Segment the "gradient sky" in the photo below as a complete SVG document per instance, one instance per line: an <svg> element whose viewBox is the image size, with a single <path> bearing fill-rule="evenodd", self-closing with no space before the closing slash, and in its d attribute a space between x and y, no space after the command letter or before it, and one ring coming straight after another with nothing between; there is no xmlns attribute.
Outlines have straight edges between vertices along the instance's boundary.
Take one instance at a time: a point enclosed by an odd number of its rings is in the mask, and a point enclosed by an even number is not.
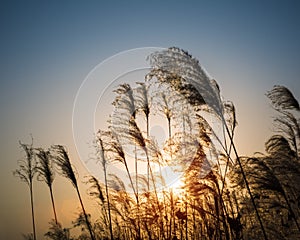
<svg viewBox="0 0 300 240"><path fill-rule="evenodd" d="M236 137L240 154L251 154L256 151L263 151L263 145L272 131L270 106L264 94L275 84L282 84L291 89L296 97L300 100L300 43L300 1L175 1L150 1L142 3L138 1L113 1L109 3L100 1L7 1L0 2L0 82L1 141L0 148L0 188L1 196L0 239L21 239L21 233L31 232L28 188L11 174L17 166L17 160L23 156L17 141L30 142L30 133L34 138L35 146L47 147L54 143L66 145L77 168L81 182L86 173L78 158L72 136L72 108L77 91L87 74L100 62L113 55L129 49L141 47L164 47L177 46L188 51L197 58L210 75L218 81L224 98L232 100L236 105L239 124ZM59 210L58 216L65 226L69 226L77 211L78 201L70 183L58 176L54 184L57 206L65 211ZM38 182L35 192L38 235L42 236L52 215L47 187ZM109 82L102 80L105 88Z"/></svg>

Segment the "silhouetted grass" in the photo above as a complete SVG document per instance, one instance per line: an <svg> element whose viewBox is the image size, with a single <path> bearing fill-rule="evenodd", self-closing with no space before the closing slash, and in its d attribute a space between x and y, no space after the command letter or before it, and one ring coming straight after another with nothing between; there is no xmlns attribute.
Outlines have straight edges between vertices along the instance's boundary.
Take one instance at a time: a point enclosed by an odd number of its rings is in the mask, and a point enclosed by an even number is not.
<svg viewBox="0 0 300 240"><path fill-rule="evenodd" d="M59 145L53 146L50 152L38 149L39 164L37 169L34 162L32 146L21 144L26 153L26 157L15 174L29 185L32 199L32 181L37 170L52 192L51 188L54 177L54 170L49 159L53 159L60 174L70 180L77 192L83 210L73 222L73 226L82 228L80 236L70 236L70 231L57 222L54 205L55 221L50 222L50 227L45 236L51 239L135 239L159 240L194 239L297 239L300 235L299 223L300 213L300 172L299 149L300 140L299 105L291 92L286 87L276 86L267 94L278 114L274 121L278 131L266 143L266 153L248 157L239 156L233 140L237 122L234 104L220 98L220 89L216 82L208 77L195 58L177 47L154 53L149 57L152 69L146 77L147 82L132 86L123 83L115 90L116 98L113 104L115 109L111 117L109 129L105 131L99 130L95 140L96 155L104 173L104 184L92 175L88 178L90 201L97 201L98 210L94 214L96 220L92 222L90 215L86 213L78 187L77 178L65 147ZM151 126L150 117L156 114L168 120L168 135L161 150L155 139L148 133ZM181 174L181 187L168 186L162 172L163 167L175 167ZM121 177L109 172L108 166L120 162L129 181L128 187ZM138 162L147 162L147 175L138 174ZM208 117L213 118L221 127L218 131ZM145 116L146 122L137 121L138 116ZM134 161L135 169L130 169L129 161Z"/></svg>

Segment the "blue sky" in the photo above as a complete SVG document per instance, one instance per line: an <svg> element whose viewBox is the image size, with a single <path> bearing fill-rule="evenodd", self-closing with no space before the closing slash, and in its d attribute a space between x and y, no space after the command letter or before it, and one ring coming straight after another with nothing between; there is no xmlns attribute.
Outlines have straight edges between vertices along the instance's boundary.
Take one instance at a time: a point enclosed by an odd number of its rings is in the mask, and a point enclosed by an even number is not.
<svg viewBox="0 0 300 240"><path fill-rule="evenodd" d="M241 142L239 148L243 155L263 150L263 144L272 129L268 101L263 94L275 84L281 84L290 88L300 100L300 43L300 1L150 1L146 2L136 1L113 1L109 2L95 1L1 1L0 8L0 80L1 142L0 146L1 200L4 215L0 220L0 237L4 239L20 239L20 232L30 232L30 225L26 223L30 213L26 209L29 205L26 186L13 177L11 173L22 154L18 146L18 140L30 141L30 133L34 136L36 145L46 147L55 143L67 145L75 161L80 165L72 137L71 119L74 99L80 85L88 73L99 63L109 57L122 51L139 47L162 47L177 46L186 50L196 57L212 77L218 81L225 99L230 99L236 104L239 124L237 136ZM37 201L41 209L48 205L47 189L40 183ZM41 235L43 232L51 215L43 217L38 228ZM59 192L64 190L62 186L57 186ZM103 79L103 88L108 84ZM63 202L63 196L58 196ZM41 211L37 215L43 215ZM65 183L63 179L58 180Z"/></svg>

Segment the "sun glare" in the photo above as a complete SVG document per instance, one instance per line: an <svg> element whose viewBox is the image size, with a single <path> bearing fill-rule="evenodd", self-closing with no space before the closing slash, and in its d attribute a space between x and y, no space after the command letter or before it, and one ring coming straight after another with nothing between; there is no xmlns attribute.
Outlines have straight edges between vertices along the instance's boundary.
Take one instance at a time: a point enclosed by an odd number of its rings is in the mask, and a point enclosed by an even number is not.
<svg viewBox="0 0 300 240"><path fill-rule="evenodd" d="M171 190L174 194L179 195L183 193L184 191L184 183L182 178L179 178L177 179L172 183L169 185L170 192Z"/></svg>

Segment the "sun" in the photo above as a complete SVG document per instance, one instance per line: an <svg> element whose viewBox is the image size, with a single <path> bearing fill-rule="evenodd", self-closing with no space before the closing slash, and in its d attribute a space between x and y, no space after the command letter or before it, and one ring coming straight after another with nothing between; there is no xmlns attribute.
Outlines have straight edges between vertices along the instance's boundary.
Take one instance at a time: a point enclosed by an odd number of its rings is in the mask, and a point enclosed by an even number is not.
<svg viewBox="0 0 300 240"><path fill-rule="evenodd" d="M172 195L174 197L179 200L180 199L187 194L186 193L184 186L184 183L182 178L177 178L171 183L170 183L165 187L161 189L162 190L158 192L158 198L161 200L163 200L165 195L166 194L170 196Z"/></svg>
<svg viewBox="0 0 300 240"><path fill-rule="evenodd" d="M172 192L177 195L180 196L184 191L184 184L182 176L181 178L176 179L174 182L169 185L169 189L171 193Z"/></svg>

